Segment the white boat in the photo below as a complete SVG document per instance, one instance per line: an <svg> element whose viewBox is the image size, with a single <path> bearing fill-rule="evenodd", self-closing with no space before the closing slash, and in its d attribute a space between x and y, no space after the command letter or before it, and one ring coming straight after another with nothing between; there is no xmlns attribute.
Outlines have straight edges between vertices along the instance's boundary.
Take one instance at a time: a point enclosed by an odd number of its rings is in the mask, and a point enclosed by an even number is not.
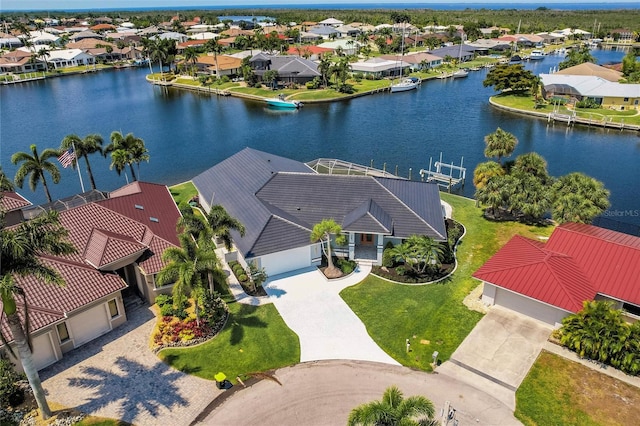
<svg viewBox="0 0 640 426"><path fill-rule="evenodd" d="M390 87L390 92L393 93L408 91L416 89L420 83L420 79L413 77L409 77L403 79L397 83L392 83ZM401 42L401 55L404 56L404 22ZM396 62L397 64L401 63L401 59L400 61L396 55Z"/></svg>
<svg viewBox="0 0 640 426"><path fill-rule="evenodd" d="M452 76L454 79L459 78L464 78L468 76L469 72L465 69L459 69L452 74Z"/></svg>
<svg viewBox="0 0 640 426"><path fill-rule="evenodd" d="M276 98L268 98L265 100L269 106L279 108L296 109L302 107L303 103L299 101L293 100L286 100L284 95L280 95Z"/></svg>
<svg viewBox="0 0 640 426"><path fill-rule="evenodd" d="M416 89L420 83L419 79L415 78L406 78L401 81L395 84L391 84L391 93L407 91Z"/></svg>
<svg viewBox="0 0 640 426"><path fill-rule="evenodd" d="M529 58L529 60L543 60L546 56L545 52L541 50L533 50L530 55Z"/></svg>

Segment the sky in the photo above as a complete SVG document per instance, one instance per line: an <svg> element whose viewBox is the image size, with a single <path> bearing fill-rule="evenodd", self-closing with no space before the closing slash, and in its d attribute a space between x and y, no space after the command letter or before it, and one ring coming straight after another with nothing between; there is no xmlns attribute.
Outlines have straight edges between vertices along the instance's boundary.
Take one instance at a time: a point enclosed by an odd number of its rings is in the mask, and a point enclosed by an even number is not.
<svg viewBox="0 0 640 426"><path fill-rule="evenodd" d="M414 3L426 4L431 3L454 3L463 5L476 3L504 3L515 4L538 3L542 6L549 2L542 0L477 0L473 1L455 0L402 0L396 1L388 0L277 0L157 0L0 0L0 10L50 10L83 9L124 8L164 8L169 7L230 6L262 5L264 6L296 4L314 5L313 4L376 3L386 5ZM598 4L603 2L596 0L551 0L550 3L578 4L591 3ZM637 0L615 0L616 3L638 4Z"/></svg>

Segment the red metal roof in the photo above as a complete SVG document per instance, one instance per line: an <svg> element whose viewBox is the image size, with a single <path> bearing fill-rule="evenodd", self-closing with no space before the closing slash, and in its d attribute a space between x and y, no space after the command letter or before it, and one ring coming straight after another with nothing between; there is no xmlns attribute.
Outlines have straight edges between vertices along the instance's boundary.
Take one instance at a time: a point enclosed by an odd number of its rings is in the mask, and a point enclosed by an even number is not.
<svg viewBox="0 0 640 426"><path fill-rule="evenodd" d="M582 308L582 301L595 297L596 293L586 277L575 262L569 256L544 249L545 244L519 236L515 236L479 269L474 273L474 277L510 290L561 308L571 312L576 312Z"/></svg>
<svg viewBox="0 0 640 426"><path fill-rule="evenodd" d="M472 276L496 285L572 312L578 312L582 307L582 300L592 300L598 293L640 306L640 238L588 225L569 223L557 227L546 244L517 236L513 238L478 270Z"/></svg>

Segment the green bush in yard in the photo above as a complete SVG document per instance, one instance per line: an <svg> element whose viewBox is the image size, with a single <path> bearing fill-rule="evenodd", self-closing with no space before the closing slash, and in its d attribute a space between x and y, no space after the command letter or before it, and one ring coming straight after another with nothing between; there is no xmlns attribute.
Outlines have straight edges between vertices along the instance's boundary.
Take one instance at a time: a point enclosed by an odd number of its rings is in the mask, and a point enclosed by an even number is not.
<svg viewBox="0 0 640 426"><path fill-rule="evenodd" d="M0 357L0 407L16 406L23 402L24 398L23 390L18 387L16 383L25 377L14 370L14 365L7 359L3 357Z"/></svg>

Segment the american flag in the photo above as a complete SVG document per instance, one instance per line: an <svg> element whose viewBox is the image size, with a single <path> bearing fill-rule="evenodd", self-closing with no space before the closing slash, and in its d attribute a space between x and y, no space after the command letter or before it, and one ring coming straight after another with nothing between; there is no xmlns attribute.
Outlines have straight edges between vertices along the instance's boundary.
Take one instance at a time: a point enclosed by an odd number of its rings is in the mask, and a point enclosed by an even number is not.
<svg viewBox="0 0 640 426"><path fill-rule="evenodd" d="M75 158L74 148L70 148L60 155L57 159L64 168L68 168L69 164L70 166Z"/></svg>

